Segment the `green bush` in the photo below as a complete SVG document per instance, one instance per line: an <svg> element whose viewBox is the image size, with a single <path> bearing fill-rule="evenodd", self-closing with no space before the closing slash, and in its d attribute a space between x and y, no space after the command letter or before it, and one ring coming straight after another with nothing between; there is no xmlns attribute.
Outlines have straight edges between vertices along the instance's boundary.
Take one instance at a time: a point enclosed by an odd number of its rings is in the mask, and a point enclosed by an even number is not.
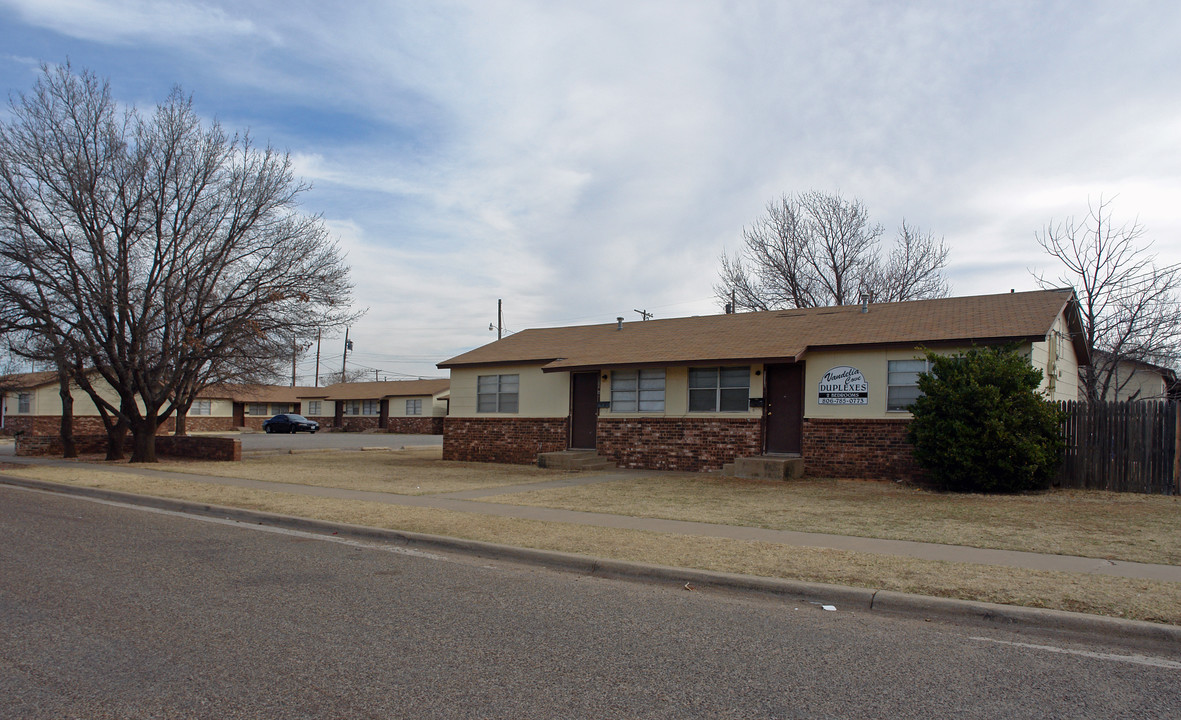
<svg viewBox="0 0 1181 720"><path fill-rule="evenodd" d="M983 348L950 357L927 353L932 371L921 375L917 384L923 395L909 408L914 416L906 437L915 447L914 454L936 488L959 492L1011 493L1049 488L1063 451L1060 411L1037 391L1043 375L1012 348Z"/></svg>

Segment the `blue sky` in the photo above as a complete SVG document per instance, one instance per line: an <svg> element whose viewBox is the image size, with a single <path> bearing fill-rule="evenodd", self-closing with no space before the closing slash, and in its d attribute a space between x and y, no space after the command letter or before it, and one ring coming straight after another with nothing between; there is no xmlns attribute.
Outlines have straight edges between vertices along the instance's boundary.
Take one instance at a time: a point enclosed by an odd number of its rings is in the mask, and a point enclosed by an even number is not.
<svg viewBox="0 0 1181 720"><path fill-rule="evenodd" d="M352 262L358 305L371 310L350 332L356 350L349 363L389 374L439 376L433 363L495 339L496 300L503 297L508 329L635 319L639 308L667 317L718 312L713 292L720 253L738 248L743 230L780 194L816 189L860 198L891 236L903 219L947 239L953 295L1033 289L1031 270L1055 271L1033 240L1047 222L1085 214L1088 199L1113 198L1117 219L1143 222L1161 263L1181 260L1181 2L890 2L522 1L321 3L292 1L0 0L0 80L10 95L31 88L39 62L70 62L110 79L116 98L149 108L177 84L193 95L199 113L292 153L299 174L313 184L303 209L322 215ZM322 370L340 369L340 337L324 343ZM299 363L300 381L311 383L315 349Z"/></svg>

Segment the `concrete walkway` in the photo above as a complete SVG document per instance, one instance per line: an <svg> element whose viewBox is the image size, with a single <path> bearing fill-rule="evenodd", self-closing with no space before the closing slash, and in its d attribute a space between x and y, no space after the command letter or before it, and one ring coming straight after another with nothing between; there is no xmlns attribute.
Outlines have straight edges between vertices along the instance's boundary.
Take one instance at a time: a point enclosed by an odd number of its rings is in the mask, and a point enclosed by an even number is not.
<svg viewBox="0 0 1181 720"><path fill-rule="evenodd" d="M438 494L416 496L224 477L184 474L123 465L102 465L101 470L172 480L188 478L198 482L317 497L356 500L550 522L568 523L591 526L772 543L793 546L823 548L942 561L1104 575L1140 579L1181 582L1181 566L1151 564L1037 553L988 549L897 540L857 537L715 524L483 502L481 498L547 488L564 487L605 482L655 473L651 471L622 471L598 475L572 475L551 481ZM79 468L79 462L55 459L9 457L3 461L32 465L53 465Z"/></svg>

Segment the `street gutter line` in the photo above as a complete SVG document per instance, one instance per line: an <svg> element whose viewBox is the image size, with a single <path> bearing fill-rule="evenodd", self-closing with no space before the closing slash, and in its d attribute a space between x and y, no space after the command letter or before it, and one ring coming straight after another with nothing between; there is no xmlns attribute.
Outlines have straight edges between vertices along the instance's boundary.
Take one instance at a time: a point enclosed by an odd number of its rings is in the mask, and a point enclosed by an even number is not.
<svg viewBox="0 0 1181 720"><path fill-rule="evenodd" d="M1038 650L1061 654L1074 655L1106 661L1127 663L1160 668L1181 670L1181 663L1169 660L1141 655L1123 655L1071 649L1054 646L1008 641L991 638L975 636L970 636L969 639L979 641L1012 646L1018 648Z"/></svg>

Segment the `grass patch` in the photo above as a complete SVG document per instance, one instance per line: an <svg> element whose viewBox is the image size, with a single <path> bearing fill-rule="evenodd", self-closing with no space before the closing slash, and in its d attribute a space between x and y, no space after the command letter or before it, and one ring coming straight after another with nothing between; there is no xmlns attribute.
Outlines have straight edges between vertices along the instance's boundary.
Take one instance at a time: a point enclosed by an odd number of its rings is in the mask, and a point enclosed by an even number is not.
<svg viewBox="0 0 1181 720"><path fill-rule="evenodd" d="M249 479L267 482L281 482L364 491L383 492L406 495L434 494L550 480L563 475L563 471L540 469L536 467L441 461L441 447L435 446L383 452L340 451L252 456L236 463L193 461L168 461L144 467L153 470Z"/></svg>
<svg viewBox="0 0 1181 720"><path fill-rule="evenodd" d="M1070 490L1007 496L940 493L894 483L863 481L827 480L783 482L739 479L689 473L662 473L590 485L540 490L483 498L488 502L604 512L615 514L767 528L1059 554L1164 564L1181 564L1181 497Z"/></svg>
<svg viewBox="0 0 1181 720"><path fill-rule="evenodd" d="M92 487L350 523L666 565L891 590L944 597L1067 610L1181 625L1181 584L1092 575L1028 570L763 543L506 518L477 514L367 502L319 498L204 483L178 475L176 479L149 478L92 468L24 467L9 474Z"/></svg>

